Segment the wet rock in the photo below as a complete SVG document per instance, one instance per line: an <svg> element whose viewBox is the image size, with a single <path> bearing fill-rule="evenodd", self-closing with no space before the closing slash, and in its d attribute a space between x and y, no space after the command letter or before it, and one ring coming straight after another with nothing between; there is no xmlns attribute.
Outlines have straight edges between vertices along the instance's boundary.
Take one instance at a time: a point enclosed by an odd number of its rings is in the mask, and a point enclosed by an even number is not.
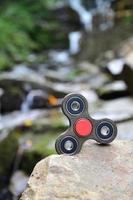
<svg viewBox="0 0 133 200"><path fill-rule="evenodd" d="M128 95L127 87L124 81L115 81L115 82L107 84L97 90L97 92L100 98L105 100L114 99L126 96Z"/></svg>
<svg viewBox="0 0 133 200"><path fill-rule="evenodd" d="M24 94L22 88L21 88L18 86L14 84L11 85L10 83L6 88L6 85L2 86L2 84L0 84L3 89L3 93L0 98L1 106L1 113L5 113L10 112L16 110L20 110L22 101L23 100L23 96Z"/></svg>
<svg viewBox="0 0 133 200"><path fill-rule="evenodd" d="M115 79L124 80L126 84L130 94L133 95L133 91L132 87L133 83L133 50L133 38L131 37L123 42L119 45L116 51L117 52L117 56L121 57L119 58L118 58L108 63L108 70L109 70L111 74Z"/></svg>
<svg viewBox="0 0 133 200"><path fill-rule="evenodd" d="M33 88L43 88L44 91L45 89L45 82L43 77L41 76L36 72L30 69L23 65L19 65L18 67L17 65L15 69L10 72L4 72L0 74L0 86L3 90L4 91L2 96L1 97L1 107L2 113L9 112L16 110L20 110L21 109L21 105L26 96L28 92L28 90L30 90ZM29 84L28 89L27 91L27 85L25 84ZM30 77L29 75L30 73Z"/></svg>
<svg viewBox="0 0 133 200"><path fill-rule="evenodd" d="M125 64L122 72L121 75L122 78L120 79L124 80L127 85L129 93L133 96L133 86L132 88L133 84L133 67L132 69L129 65Z"/></svg>
<svg viewBox="0 0 133 200"><path fill-rule="evenodd" d="M45 85L47 89L47 85L44 77L40 74L37 72L33 70L22 64L20 65L15 66L13 70L9 72L5 72L1 73L0 78L0 83L3 84L5 83L6 85L9 84L14 83L18 83L20 87L22 84L23 83L28 83L32 86L37 88L38 87L43 88L41 87L45 88ZM30 73L30 77L29 75Z"/></svg>
<svg viewBox="0 0 133 200"><path fill-rule="evenodd" d="M32 124L33 121L38 119L39 118L48 116L48 115L47 111L41 110L36 110L34 111L30 111L23 113L19 111L13 112L10 114L5 115L0 118L0 131L5 130L11 130L17 127L28 124L29 121L29 124Z"/></svg>
<svg viewBox="0 0 133 200"><path fill-rule="evenodd" d="M78 67L80 73L81 70L81 73L76 75L78 76L74 78L77 80L75 81L80 82L87 82L90 86L91 88L96 89L102 86L104 85L102 84L106 84L105 83L110 81L110 77L103 73L102 70L100 70L98 66L93 64L86 61L82 62L80 62L77 67Z"/></svg>
<svg viewBox="0 0 133 200"><path fill-rule="evenodd" d="M12 176L10 182L10 190L15 197L17 197L23 192L26 187L28 179L28 177L24 172L20 171L16 171Z"/></svg>
<svg viewBox="0 0 133 200"><path fill-rule="evenodd" d="M133 87L132 89L133 81L133 67L129 66L131 65L126 64L126 60L123 61L123 58L121 63L120 59L115 59L117 60L111 61L112 62L108 64L108 68L110 73L114 79L121 80L125 81L126 84L129 92L132 96L133 94Z"/></svg>
<svg viewBox="0 0 133 200"><path fill-rule="evenodd" d="M132 167L133 163L133 142L119 141L114 142L109 146L102 146L98 145L93 142L89 141L85 143L81 153L75 156L52 156L38 163L34 169L28 182L27 188L20 199L23 200L42 200L40 199L64 200L68 199L73 200L85 200L89 199L94 200L105 200L109 199L116 200L132 200L133 193L132 186L132 181L133 171Z"/></svg>
<svg viewBox="0 0 133 200"><path fill-rule="evenodd" d="M97 119L104 118L108 117L109 118L117 122L117 123L120 122L126 121L132 119L133 115L133 102L132 98L124 97L125 98L120 98L108 101L100 101L100 105L99 103L98 106L96 106L92 113L92 116Z"/></svg>
<svg viewBox="0 0 133 200"><path fill-rule="evenodd" d="M129 38L123 41L118 47L117 51L119 54L119 56L125 59L127 64L130 64L128 65L133 66L132 58L133 48L133 37L129 37Z"/></svg>
<svg viewBox="0 0 133 200"><path fill-rule="evenodd" d="M50 82L51 81L46 80L42 74L23 65L20 65L15 67L12 71L8 72L4 72L0 74L0 88L2 88L3 92L1 95L1 109L3 113L21 109L22 104L25 100L27 98L32 97L33 102L33 106L32 104L31 107L36 108L43 107L47 107L48 105L48 97L51 95L55 96L55 98L62 97L66 94L61 90L55 87L54 88L54 83ZM37 90L42 91L38 94ZM36 91L36 95L35 92L32 92L33 90ZM30 94L28 93L32 93L32 95ZM26 97L28 95L30 96Z"/></svg>
<svg viewBox="0 0 133 200"><path fill-rule="evenodd" d="M115 50L118 48L118 52L120 52L120 47L117 47L121 44L120 43L127 39L127 38L132 36L132 33L133 29L131 25L127 26L129 25L126 26L122 24L118 24L113 27L113 28L103 31L93 31L90 33L84 33L83 38L81 44L81 51L79 55L77 57L78 60L87 60L98 65L103 66L103 62L105 62L105 56L103 60L103 53L104 55L106 51L111 50ZM118 55L118 54L119 53L115 54ZM113 34L113 38L112 36Z"/></svg>

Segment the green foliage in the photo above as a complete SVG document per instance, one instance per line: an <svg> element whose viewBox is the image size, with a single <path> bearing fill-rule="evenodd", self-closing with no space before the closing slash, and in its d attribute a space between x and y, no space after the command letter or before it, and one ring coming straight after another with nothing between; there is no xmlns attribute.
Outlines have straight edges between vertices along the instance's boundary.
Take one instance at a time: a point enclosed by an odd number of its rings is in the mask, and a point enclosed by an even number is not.
<svg viewBox="0 0 133 200"><path fill-rule="evenodd" d="M50 9L58 0L37 0L39 1L34 0L12 1L7 1L3 2L0 7L0 70L11 67L15 62L21 62L28 61L28 55L31 53L39 52L43 49L51 48L54 45L58 44L61 37L61 32L58 37L53 37L54 30L59 30L59 25L55 19L55 17Z"/></svg>
<svg viewBox="0 0 133 200"><path fill-rule="evenodd" d="M0 24L0 33L1 31L0 38L0 69L12 66L13 62L16 61L21 61L26 60L27 57L30 51L30 50L34 48L34 43L30 38L26 31L31 30L33 26L33 24L30 16L26 10L21 6L16 4L11 4L9 7L8 5L2 13L1 11Z"/></svg>

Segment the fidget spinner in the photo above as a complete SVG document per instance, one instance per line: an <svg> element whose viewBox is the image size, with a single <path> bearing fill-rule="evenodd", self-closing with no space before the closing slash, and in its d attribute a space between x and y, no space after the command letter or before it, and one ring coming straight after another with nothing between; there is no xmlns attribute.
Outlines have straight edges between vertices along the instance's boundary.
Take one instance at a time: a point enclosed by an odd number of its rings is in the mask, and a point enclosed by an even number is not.
<svg viewBox="0 0 133 200"><path fill-rule="evenodd" d="M85 97L79 94L75 94L73 93L64 97L62 104L62 110L65 115L69 120L70 124L68 129L57 138L55 145L56 150L58 154L66 154L73 155L79 153L84 142L89 139L92 139L96 141L101 144L108 144L112 142L115 138L117 134L117 128L115 124L112 120L108 119L94 120L96 119L91 118L91 117L88 112L88 103Z"/></svg>

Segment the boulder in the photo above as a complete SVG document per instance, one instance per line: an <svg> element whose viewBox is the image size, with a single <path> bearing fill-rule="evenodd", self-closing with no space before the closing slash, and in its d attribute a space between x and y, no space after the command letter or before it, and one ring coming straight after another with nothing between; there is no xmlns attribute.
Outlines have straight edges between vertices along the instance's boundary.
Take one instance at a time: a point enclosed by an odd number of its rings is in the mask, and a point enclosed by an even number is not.
<svg viewBox="0 0 133 200"><path fill-rule="evenodd" d="M108 83L97 89L97 92L100 98L104 100L116 99L117 98L123 97L128 95L127 87L124 81L117 81L119 80L115 81L110 83Z"/></svg>
<svg viewBox="0 0 133 200"><path fill-rule="evenodd" d="M92 114L91 116L96 119L109 118L113 120L117 123L121 123L126 121L131 120L133 119L133 99L128 97L122 97L124 98L120 98L107 101L100 101L98 104L98 106L91 106L90 109L89 109ZM127 133L124 134L127 135Z"/></svg>
<svg viewBox="0 0 133 200"><path fill-rule="evenodd" d="M87 141L84 145L81 152L74 156L70 156L62 155L58 156L54 155L47 158L39 162L35 167L28 182L27 188L21 196L20 200L57 200L111 200L132 200L133 194L133 141L116 141L108 146L102 146L97 144L94 142Z"/></svg>

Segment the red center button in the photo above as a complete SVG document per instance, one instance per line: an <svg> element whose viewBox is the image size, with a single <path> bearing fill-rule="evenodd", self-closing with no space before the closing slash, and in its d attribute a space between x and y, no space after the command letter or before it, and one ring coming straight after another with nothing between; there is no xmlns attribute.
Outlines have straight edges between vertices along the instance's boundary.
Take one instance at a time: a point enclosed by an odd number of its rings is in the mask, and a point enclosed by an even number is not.
<svg viewBox="0 0 133 200"><path fill-rule="evenodd" d="M92 124L89 120L84 118L82 118L78 119L75 123L75 130L78 136L81 137L85 137L90 135L92 130Z"/></svg>

